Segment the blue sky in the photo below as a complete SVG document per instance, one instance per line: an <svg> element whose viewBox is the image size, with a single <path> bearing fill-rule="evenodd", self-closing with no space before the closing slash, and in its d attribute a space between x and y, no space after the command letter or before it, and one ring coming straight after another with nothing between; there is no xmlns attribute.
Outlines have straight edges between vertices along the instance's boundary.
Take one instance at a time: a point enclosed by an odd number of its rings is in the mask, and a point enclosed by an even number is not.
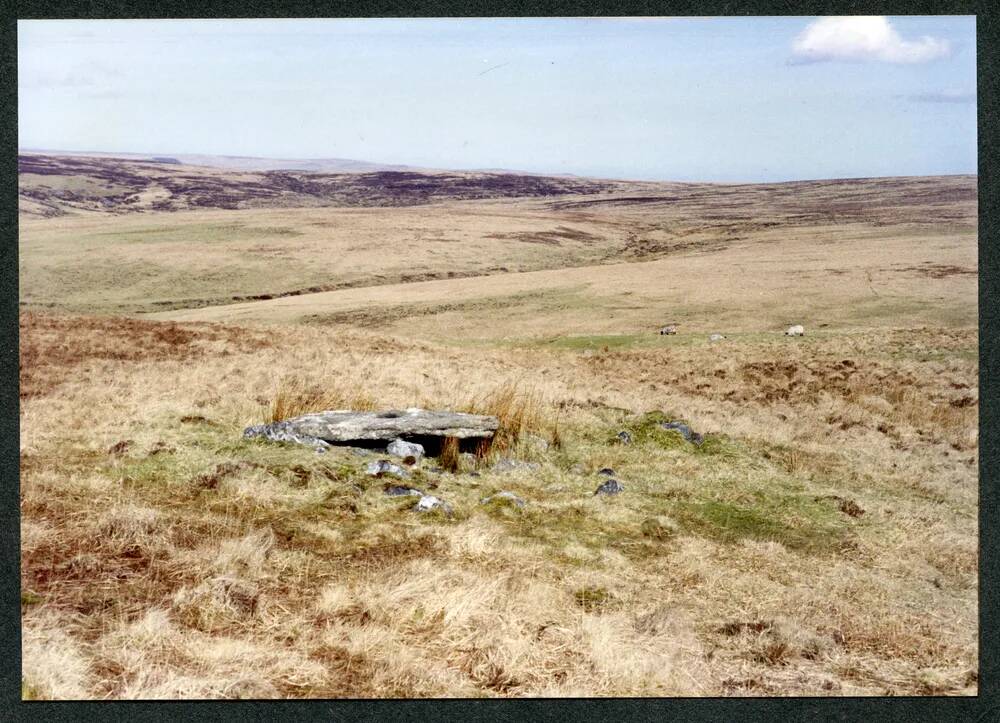
<svg viewBox="0 0 1000 723"><path fill-rule="evenodd" d="M444 168L501 168L637 179L745 181L976 172L975 19L971 16L850 18L766 18L418 20L28 21L18 22L19 146L25 148L153 153L198 153L294 158L346 158Z"/></svg>

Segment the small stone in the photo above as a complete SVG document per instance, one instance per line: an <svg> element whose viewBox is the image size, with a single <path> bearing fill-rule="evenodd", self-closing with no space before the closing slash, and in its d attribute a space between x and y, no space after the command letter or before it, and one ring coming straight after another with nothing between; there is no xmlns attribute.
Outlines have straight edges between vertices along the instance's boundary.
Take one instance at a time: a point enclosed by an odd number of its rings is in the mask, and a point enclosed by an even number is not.
<svg viewBox="0 0 1000 723"><path fill-rule="evenodd" d="M513 493L509 491L502 491L490 496L486 497L480 500L480 504L487 504L494 500L500 499L509 501L518 507L523 508L526 504L524 500Z"/></svg>
<svg viewBox="0 0 1000 723"><path fill-rule="evenodd" d="M586 473L586 467L582 464L578 463L573 465L570 469L570 473L578 475L582 475Z"/></svg>
<svg viewBox="0 0 1000 723"><path fill-rule="evenodd" d="M391 455L402 458L413 457L416 461L422 458L425 454L425 450L422 445L415 443L407 442L401 439L396 439L387 446L386 452Z"/></svg>
<svg viewBox="0 0 1000 723"><path fill-rule="evenodd" d="M609 479L597 488L594 494L597 495L616 495L622 492L624 489L623 485L618 481L614 479Z"/></svg>
<svg viewBox="0 0 1000 723"><path fill-rule="evenodd" d="M801 325L793 325L788 327L784 334L787 336L804 336L804 327Z"/></svg>
<svg viewBox="0 0 1000 723"><path fill-rule="evenodd" d="M423 497L425 493L417 489L404 486L391 485L384 489L384 494L388 496L412 496Z"/></svg>
<svg viewBox="0 0 1000 723"><path fill-rule="evenodd" d="M624 430L618 433L617 438L621 444L632 444L632 437L630 433Z"/></svg>
<svg viewBox="0 0 1000 723"><path fill-rule="evenodd" d="M661 335L674 335L678 332L675 324L669 324L660 328L659 333Z"/></svg>
<svg viewBox="0 0 1000 723"><path fill-rule="evenodd" d="M613 469L606 467L599 470L597 474L601 475L609 476L614 477L615 473Z"/></svg>
<svg viewBox="0 0 1000 723"><path fill-rule="evenodd" d="M440 509L450 517L452 513L452 509L446 502L432 495L423 495L412 509L417 512L425 512Z"/></svg>
<svg viewBox="0 0 1000 723"><path fill-rule="evenodd" d="M678 431L686 441L690 441L696 445L700 445L704 440L702 435L693 431L688 425L680 422L666 422L659 425L662 429L670 431Z"/></svg>
<svg viewBox="0 0 1000 723"><path fill-rule="evenodd" d="M401 467L388 461L383 459L371 462L366 467L365 472L372 476L382 476L388 474L403 478L409 477L409 473Z"/></svg>
<svg viewBox="0 0 1000 723"><path fill-rule="evenodd" d="M709 342L715 342L724 340L727 338L724 334L714 333L709 336Z"/></svg>

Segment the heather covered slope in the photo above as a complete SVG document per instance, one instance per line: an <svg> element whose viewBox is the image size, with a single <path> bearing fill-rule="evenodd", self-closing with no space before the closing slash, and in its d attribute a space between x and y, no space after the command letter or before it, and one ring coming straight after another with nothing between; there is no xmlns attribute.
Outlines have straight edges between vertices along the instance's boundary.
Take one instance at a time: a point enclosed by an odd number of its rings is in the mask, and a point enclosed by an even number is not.
<svg viewBox="0 0 1000 723"><path fill-rule="evenodd" d="M320 173L290 170L257 172L159 162L97 157L22 155L18 156L20 213L45 217L87 212L130 213L145 211L174 211L182 209L338 206L409 206L450 199L487 199L600 193L626 188L642 188L645 184L573 178L497 173L388 171L365 173Z"/></svg>

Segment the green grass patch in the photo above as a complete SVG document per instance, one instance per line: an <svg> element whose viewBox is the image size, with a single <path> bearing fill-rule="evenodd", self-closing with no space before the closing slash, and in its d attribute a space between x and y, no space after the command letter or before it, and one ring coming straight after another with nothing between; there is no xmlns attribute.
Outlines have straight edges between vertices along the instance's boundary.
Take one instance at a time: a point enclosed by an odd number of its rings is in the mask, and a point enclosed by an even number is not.
<svg viewBox="0 0 1000 723"><path fill-rule="evenodd" d="M717 500L683 501L678 504L674 514L682 526L697 534L728 543L734 543L746 539L778 542L790 549L814 553L835 550L846 538L850 530L833 507L814 500L812 496L780 494L771 495L758 491L743 496L739 502Z"/></svg>
<svg viewBox="0 0 1000 723"><path fill-rule="evenodd" d="M567 544L574 543L593 550L602 550L614 545L622 536L634 536L637 531L621 527L612 523L580 505L574 505L556 509L541 509L530 506L521 510L519 514L499 514L494 517L503 522L513 536L538 542L560 550Z"/></svg>
<svg viewBox="0 0 1000 723"><path fill-rule="evenodd" d="M679 422L688 423L681 417L656 410L624 421L621 425L614 427L608 432L606 442L610 444L619 444L618 433L623 430L628 432L632 438L632 445L650 445L666 450L677 450L705 456L721 456L732 458L738 455L738 446L730 440L720 435L704 435L701 444L686 440L679 431L664 429L661 425L668 422Z"/></svg>

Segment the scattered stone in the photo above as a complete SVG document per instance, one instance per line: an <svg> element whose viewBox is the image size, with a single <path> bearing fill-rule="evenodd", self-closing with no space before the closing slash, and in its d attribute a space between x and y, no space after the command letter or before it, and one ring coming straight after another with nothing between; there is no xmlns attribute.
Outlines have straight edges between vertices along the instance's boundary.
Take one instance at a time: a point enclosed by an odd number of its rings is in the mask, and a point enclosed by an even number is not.
<svg viewBox="0 0 1000 723"><path fill-rule="evenodd" d="M327 449L330 445L325 441L314 436L299 433L295 431L293 427L285 422L277 422L271 424L253 425L244 430L243 437L247 439L258 437L262 437L271 441L293 443L312 447L318 451Z"/></svg>
<svg viewBox="0 0 1000 723"><path fill-rule="evenodd" d="M480 504L487 504L494 500L500 499L509 501L518 507L523 508L526 504L524 500L512 492L508 491L502 491L490 496L486 497L480 500Z"/></svg>
<svg viewBox="0 0 1000 723"><path fill-rule="evenodd" d="M678 533L678 528L674 521L662 516L648 518L641 523L641 531L644 536L659 540L669 539Z"/></svg>
<svg viewBox="0 0 1000 723"><path fill-rule="evenodd" d="M540 468L540 463L529 462L503 457L496 462L491 469L495 472L504 473L519 470L536 470Z"/></svg>
<svg viewBox="0 0 1000 723"><path fill-rule="evenodd" d="M804 327L801 325L793 325L788 327L784 334L787 336L804 336Z"/></svg>
<svg viewBox="0 0 1000 723"><path fill-rule="evenodd" d="M618 433L617 438L622 444L632 444L632 438L631 434L627 431L623 430Z"/></svg>
<svg viewBox="0 0 1000 723"><path fill-rule="evenodd" d="M704 440L703 435L695 432L686 424L679 422L666 422L659 425L662 429L670 431L676 431L680 433L685 440L691 442L696 445L701 445Z"/></svg>
<svg viewBox="0 0 1000 723"><path fill-rule="evenodd" d="M384 488L384 493L388 496L412 496L423 497L425 493L417 489L404 486L391 485Z"/></svg>
<svg viewBox="0 0 1000 723"><path fill-rule="evenodd" d="M586 467L580 463L576 463L569 469L570 473L578 475L582 475L586 473Z"/></svg>
<svg viewBox="0 0 1000 723"><path fill-rule="evenodd" d="M440 509L450 517L452 514L452 509L450 505L437 497L430 495L423 495L412 509L417 512L425 512Z"/></svg>
<svg viewBox="0 0 1000 723"><path fill-rule="evenodd" d="M407 442L401 439L396 439L387 446L387 453L404 459L410 457L414 458L414 463L422 458L425 454L425 450L422 445L415 443Z"/></svg>
<svg viewBox="0 0 1000 723"><path fill-rule="evenodd" d="M714 333L709 336L709 342L714 342L721 341L727 339L725 335L717 333Z"/></svg>
<svg viewBox="0 0 1000 723"><path fill-rule="evenodd" d="M371 462L366 466L365 470L368 475L373 476L380 477L387 474L403 478L407 478L411 475L405 469L385 459Z"/></svg>
<svg viewBox="0 0 1000 723"><path fill-rule="evenodd" d="M491 438L500 424L496 417L443 411L434 411L417 408L409 408L405 410L369 411L361 412L342 410L325 411L301 416L267 425L252 426L244 432L244 436L264 436L272 440L277 432L307 439L318 439L328 443L345 443L363 441L392 441L400 438L427 437L452 437L460 439Z"/></svg>
<svg viewBox="0 0 1000 723"><path fill-rule="evenodd" d="M614 477L615 473L613 469L606 467L599 470L597 474L601 475L609 476Z"/></svg>
<svg viewBox="0 0 1000 723"><path fill-rule="evenodd" d="M659 333L661 335L676 335L676 324L669 324L660 328Z"/></svg>
<svg viewBox="0 0 1000 723"><path fill-rule="evenodd" d="M623 485L618 481L614 479L609 479L597 488L594 495L616 495L622 492L624 489Z"/></svg>

